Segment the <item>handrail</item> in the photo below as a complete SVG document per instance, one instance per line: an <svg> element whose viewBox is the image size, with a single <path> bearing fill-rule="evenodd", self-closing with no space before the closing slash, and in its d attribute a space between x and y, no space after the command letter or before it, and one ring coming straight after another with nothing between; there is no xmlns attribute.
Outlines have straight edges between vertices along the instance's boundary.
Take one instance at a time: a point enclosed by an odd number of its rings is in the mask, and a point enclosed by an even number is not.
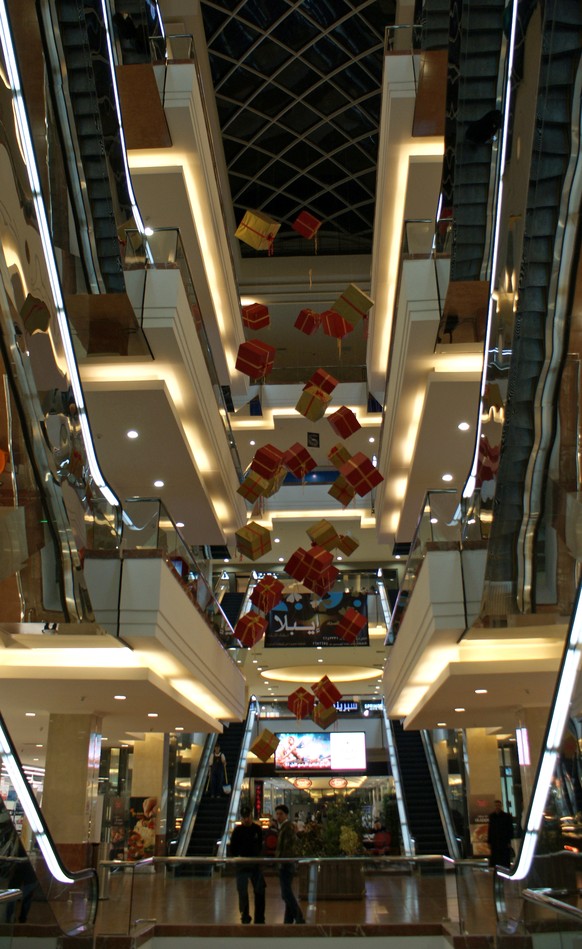
<svg viewBox="0 0 582 949"><path fill-rule="evenodd" d="M15 888L9 888L0 890L0 903L5 903L18 901L23 895L22 890Z"/></svg>
<svg viewBox="0 0 582 949"><path fill-rule="evenodd" d="M460 858L459 842L455 832L451 817L450 810L434 751L429 730L423 729L420 733L422 743L426 757L440 817L450 855L456 860Z"/></svg>
<svg viewBox="0 0 582 949"><path fill-rule="evenodd" d="M243 779L245 774L248 755L252 741L254 725L259 716L260 706L256 697L252 695L249 704L244 733L236 769L232 782L233 791L230 798L228 812L225 827L217 849L217 856L225 856L230 839L239 811Z"/></svg>
<svg viewBox="0 0 582 949"><path fill-rule="evenodd" d="M400 825L400 829L404 850L407 857L414 855L414 843L411 836L405 799L402 786L402 781L399 762L392 730L392 724L388 717L383 699L382 699L382 712L386 737L389 761L394 782Z"/></svg>
<svg viewBox="0 0 582 949"><path fill-rule="evenodd" d="M206 783L211 760L218 737L217 733L209 733L206 739L197 769L193 786L189 796L181 827L176 850L176 857L186 857L197 813ZM101 865L111 864L111 861L106 861ZM117 860L112 862L117 864Z"/></svg>
<svg viewBox="0 0 582 949"><path fill-rule="evenodd" d="M576 906L567 903L551 895L553 891L549 888L545 888L541 890L536 890L529 888L525 888L521 893L524 900L550 908L563 915L569 917L578 921L582 921L582 910Z"/></svg>

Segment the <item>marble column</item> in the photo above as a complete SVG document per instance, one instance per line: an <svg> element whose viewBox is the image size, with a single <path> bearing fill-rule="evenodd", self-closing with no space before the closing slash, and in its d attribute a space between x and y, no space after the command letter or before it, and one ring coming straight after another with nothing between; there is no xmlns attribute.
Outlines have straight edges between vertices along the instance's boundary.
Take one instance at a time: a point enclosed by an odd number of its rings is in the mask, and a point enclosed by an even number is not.
<svg viewBox="0 0 582 949"><path fill-rule="evenodd" d="M149 809L153 808L152 799L156 799L155 855L162 855L166 854L167 820L167 790L169 763L169 745L168 736L160 733L147 733L142 741L136 741L134 745L131 791L131 798L145 798L149 803Z"/></svg>

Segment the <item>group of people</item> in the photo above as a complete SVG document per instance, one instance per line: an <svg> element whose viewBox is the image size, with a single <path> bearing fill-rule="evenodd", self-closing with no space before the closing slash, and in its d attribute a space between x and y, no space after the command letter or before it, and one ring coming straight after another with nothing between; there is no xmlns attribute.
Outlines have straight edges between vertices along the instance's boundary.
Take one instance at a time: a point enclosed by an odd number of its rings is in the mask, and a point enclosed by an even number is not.
<svg viewBox="0 0 582 949"><path fill-rule="evenodd" d="M284 803L275 808L278 832L275 856L283 859L278 870L281 895L285 907L284 924L304 924L305 920L300 906L293 890L293 880L296 870L296 864L290 859L297 856L297 835L295 826L289 817L289 809ZM265 922L265 906L266 882L260 865L249 862L242 862L236 866L236 880L241 920L243 924L251 923L253 919L250 914L249 895L249 882L252 887L254 895L254 924L261 924ZM251 858L261 856L263 848L262 829L253 819L251 808L244 805L241 809L241 823L236 826L231 836L230 851L232 857Z"/></svg>

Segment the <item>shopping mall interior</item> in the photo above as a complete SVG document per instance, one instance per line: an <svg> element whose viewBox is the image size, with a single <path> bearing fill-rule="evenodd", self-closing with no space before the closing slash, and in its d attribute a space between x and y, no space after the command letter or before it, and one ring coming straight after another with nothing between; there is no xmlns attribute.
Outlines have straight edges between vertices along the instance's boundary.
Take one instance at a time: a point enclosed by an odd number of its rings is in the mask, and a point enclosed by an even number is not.
<svg viewBox="0 0 582 949"><path fill-rule="evenodd" d="M0 940L127 937L128 944L284 938L276 809L287 806L297 839L291 873L307 924L301 938L378 938L393 946L577 946L582 836L582 685L578 680L581 621L578 605L582 540L580 449L580 200L581 8L553 0L57 0L0 0L0 161L0 361ZM245 806L261 828L268 925L240 930L239 865L229 843ZM507 817L510 835L500 851L492 838L496 800Z"/></svg>

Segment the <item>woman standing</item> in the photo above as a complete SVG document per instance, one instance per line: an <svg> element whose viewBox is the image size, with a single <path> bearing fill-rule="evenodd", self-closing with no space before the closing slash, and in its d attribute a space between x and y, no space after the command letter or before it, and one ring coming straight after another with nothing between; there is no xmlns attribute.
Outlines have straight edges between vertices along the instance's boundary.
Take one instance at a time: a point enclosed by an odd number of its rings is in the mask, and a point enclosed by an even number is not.
<svg viewBox="0 0 582 949"><path fill-rule="evenodd" d="M220 746L217 744L214 749L213 757L210 766L209 782L210 796L214 798L222 796L224 785L228 784L225 755L221 753Z"/></svg>

